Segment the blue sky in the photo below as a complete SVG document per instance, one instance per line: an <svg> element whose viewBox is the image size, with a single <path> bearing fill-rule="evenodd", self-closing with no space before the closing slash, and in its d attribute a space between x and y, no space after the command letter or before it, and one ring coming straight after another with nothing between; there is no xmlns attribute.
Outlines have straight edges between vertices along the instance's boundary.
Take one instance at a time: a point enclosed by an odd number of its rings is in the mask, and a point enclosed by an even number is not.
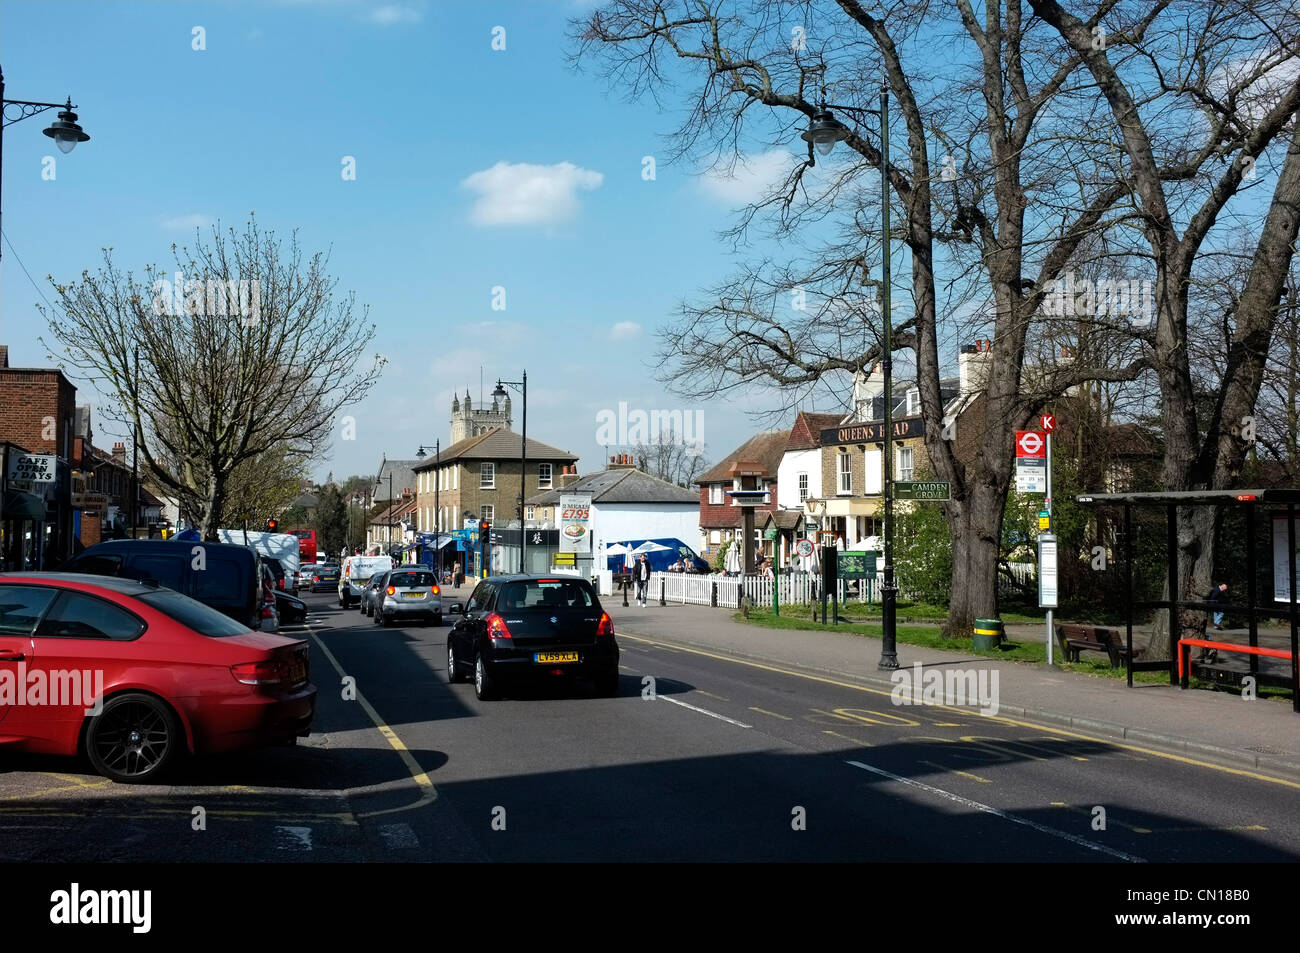
<svg viewBox="0 0 1300 953"><path fill-rule="evenodd" d="M479 394L480 366L488 394L498 376L515 380L529 372L529 435L580 454L582 471L600 468L596 415L602 408L699 408L665 391L652 365L653 331L674 315L678 302L730 273L734 259L717 235L755 185L747 179L721 181L666 162L663 139L680 117L635 103L567 65L566 21L588 5L565 0L506 3L365 3L346 0L49 3L0 0L0 52L9 98L60 101L71 95L90 141L63 157L41 133L52 112L9 127L4 142L3 227L9 239L0 268L0 336L15 367L46 364L37 292L19 264L49 296L46 274L67 280L99 265L100 248L111 246L118 265L138 272L148 263L170 266L170 244L192 241L195 225L241 225L251 209L263 227L298 234L305 249L332 249L331 272L369 308L378 330L371 348L390 360L381 383L363 403L346 411L358 421L355 441L338 440L314 475L375 472L380 456L411 458L418 444L447 439L452 392ZM742 406L716 401L703 408L706 455L716 461L757 427L744 412L775 405L750 393ZM642 179L642 158L659 157L655 181ZM56 180L41 180L42 159L56 156ZM356 157L356 181L340 176L344 156ZM108 424L96 413L97 443L111 443ZM491 309L495 286L506 288L506 311ZM505 26L506 51L491 49L495 26ZM81 381L78 402L102 403ZM206 50L193 50L194 27L203 27Z"/></svg>

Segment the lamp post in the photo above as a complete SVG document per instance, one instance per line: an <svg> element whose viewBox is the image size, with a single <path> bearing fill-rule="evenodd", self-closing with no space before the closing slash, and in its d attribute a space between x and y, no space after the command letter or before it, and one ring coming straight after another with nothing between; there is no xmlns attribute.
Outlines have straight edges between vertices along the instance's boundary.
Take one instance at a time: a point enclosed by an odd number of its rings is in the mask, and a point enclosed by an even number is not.
<svg viewBox="0 0 1300 953"><path fill-rule="evenodd" d="M3 142L3 128L50 109L59 109L58 119L43 131L46 136L52 138L62 153L69 154L78 143L86 141L90 138L77 122L77 116L70 98L63 104L5 99L4 94L5 86L2 69L0 69L0 166L2 166Z"/></svg>
<svg viewBox="0 0 1300 953"><path fill-rule="evenodd" d="M527 411L527 373L524 369L521 382L504 381L499 378L493 394L494 399L503 399L506 395L505 386L520 390L522 396L523 408L521 446L521 481L518 510L521 538L521 553L520 572L526 572L526 559L527 537L524 522L524 503L526 496L526 455Z"/></svg>
<svg viewBox="0 0 1300 953"><path fill-rule="evenodd" d="M435 459L434 475L435 491L435 511L434 515L435 533L435 552L437 567L437 579L441 582L443 563L440 542L440 523L441 515L439 501L439 494L441 477L440 468L440 441L436 440L434 445ZM416 458L423 460L426 455L427 447L421 445L417 451Z"/></svg>
<svg viewBox="0 0 1300 953"><path fill-rule="evenodd" d="M880 118L881 140L882 276L884 411L883 427L884 450L882 490L884 513L884 562L881 595L883 640L881 656L878 667L885 671L899 668L896 645L896 589L892 556L893 510L892 395L892 327L890 237L888 84L883 78L880 89L880 110L870 110L822 102L802 137L822 155L829 155L835 144L849 137L850 131L831 114L831 108L859 114L874 114Z"/></svg>
<svg viewBox="0 0 1300 953"><path fill-rule="evenodd" d="M389 494L388 499L389 507L386 513L386 538L388 549L388 555L391 556L392 550L391 527L392 529L392 512L394 507L393 488L393 476L391 468L389 468ZM376 498L382 491L382 480L378 478L375 485L376 493ZM386 456L381 463L381 474L386 465Z"/></svg>

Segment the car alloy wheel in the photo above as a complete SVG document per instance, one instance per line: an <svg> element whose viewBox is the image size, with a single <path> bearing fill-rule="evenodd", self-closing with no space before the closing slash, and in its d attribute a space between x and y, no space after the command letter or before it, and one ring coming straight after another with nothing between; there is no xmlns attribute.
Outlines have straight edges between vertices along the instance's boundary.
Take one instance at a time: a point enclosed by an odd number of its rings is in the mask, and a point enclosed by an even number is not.
<svg viewBox="0 0 1300 953"><path fill-rule="evenodd" d="M458 671L459 666L454 651L454 647L449 639L447 646L447 661L448 681L453 684L463 682L464 678L463 674Z"/></svg>
<svg viewBox="0 0 1300 953"><path fill-rule="evenodd" d="M179 726L173 712L159 699L143 693L131 693L114 697L105 704L102 712L91 720L87 728L85 748L91 763L100 774L115 781L127 783L146 783L154 780L163 773L181 743Z"/></svg>
<svg viewBox="0 0 1300 953"><path fill-rule="evenodd" d="M476 697L480 700L489 700L495 697L494 682L487 670L482 654L481 652L476 656L475 667L475 685Z"/></svg>

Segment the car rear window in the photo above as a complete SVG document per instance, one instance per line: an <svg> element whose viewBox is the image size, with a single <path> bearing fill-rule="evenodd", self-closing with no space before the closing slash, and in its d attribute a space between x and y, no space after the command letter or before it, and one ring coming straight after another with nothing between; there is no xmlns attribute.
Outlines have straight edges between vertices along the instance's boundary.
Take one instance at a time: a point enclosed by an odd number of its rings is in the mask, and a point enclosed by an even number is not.
<svg viewBox="0 0 1300 953"><path fill-rule="evenodd" d="M84 593L64 591L54 605L44 617L35 633L36 637L91 639L130 641L139 637L145 629L141 620L127 610L96 597Z"/></svg>
<svg viewBox="0 0 1300 953"><path fill-rule="evenodd" d="M150 607L202 635L217 638L246 634L252 630L209 606L171 590L160 589L152 592L142 594L136 597Z"/></svg>
<svg viewBox="0 0 1300 953"><path fill-rule="evenodd" d="M242 606L250 603L250 595L247 588L247 578L234 560L209 556L202 571L195 570L194 575L193 597L205 603L234 606Z"/></svg>
<svg viewBox="0 0 1300 953"><path fill-rule="evenodd" d="M594 605L590 589L580 580L531 580L510 582L503 585L497 604L497 610L545 610L557 608L585 608Z"/></svg>
<svg viewBox="0 0 1300 953"><path fill-rule="evenodd" d="M433 585L433 574L428 572L401 572L392 574L389 580L389 585L396 587L427 587Z"/></svg>

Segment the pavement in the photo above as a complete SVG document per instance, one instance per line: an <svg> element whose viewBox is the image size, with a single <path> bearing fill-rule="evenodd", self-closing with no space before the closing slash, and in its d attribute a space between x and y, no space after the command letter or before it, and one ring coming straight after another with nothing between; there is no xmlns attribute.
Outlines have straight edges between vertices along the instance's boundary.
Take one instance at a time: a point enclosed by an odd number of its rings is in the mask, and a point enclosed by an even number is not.
<svg viewBox="0 0 1300 953"><path fill-rule="evenodd" d="M998 671L1001 717L1034 719L1179 754L1300 779L1300 714L1293 712L1290 700L1249 700L1229 691L1183 690L1163 684L1137 683L1130 690L1125 680L1067 672L1039 664L1007 661L899 643L898 655L901 666L980 668ZM732 610L690 605L623 607L616 597L606 601L618 633L843 677L868 684L892 687L889 674L878 670L881 639L844 632L771 629L732 620ZM1024 638L1043 633L1041 626L1008 627L1009 633Z"/></svg>

